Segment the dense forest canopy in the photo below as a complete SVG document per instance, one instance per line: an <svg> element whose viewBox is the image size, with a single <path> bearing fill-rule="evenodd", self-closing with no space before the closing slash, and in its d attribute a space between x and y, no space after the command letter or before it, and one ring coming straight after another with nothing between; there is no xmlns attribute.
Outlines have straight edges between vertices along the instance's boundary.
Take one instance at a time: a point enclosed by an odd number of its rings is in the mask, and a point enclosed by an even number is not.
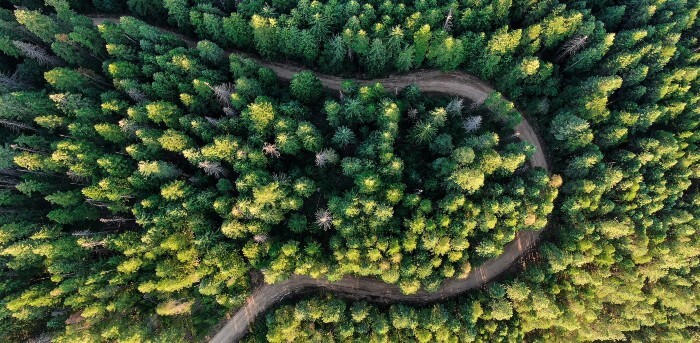
<svg viewBox="0 0 700 343"><path fill-rule="evenodd" d="M259 320L246 341L578 341L609 340L690 342L700 340L700 279L699 117L700 0L599 1L477 0L452 1L68 0L11 0L0 9L0 340L9 342L49 336L58 342L112 341L167 342L204 340L215 324L240 307L260 282L276 283L298 274L335 281L345 276L370 276L398 286L405 294L436 290L446 278L465 277L473 266L499 255L519 231L546 229L544 238L522 265L486 287L431 305L379 304L323 294L288 301ZM367 79L419 69L467 72L487 82L512 103L495 93L483 104L445 95L425 94L416 86L394 89L345 81L339 93L324 90L317 73ZM527 163L536 148L512 133L524 115L543 137L552 175ZM245 55L307 68L287 82ZM95 16L122 17L118 22L92 23ZM199 41L192 48L171 32Z"/></svg>

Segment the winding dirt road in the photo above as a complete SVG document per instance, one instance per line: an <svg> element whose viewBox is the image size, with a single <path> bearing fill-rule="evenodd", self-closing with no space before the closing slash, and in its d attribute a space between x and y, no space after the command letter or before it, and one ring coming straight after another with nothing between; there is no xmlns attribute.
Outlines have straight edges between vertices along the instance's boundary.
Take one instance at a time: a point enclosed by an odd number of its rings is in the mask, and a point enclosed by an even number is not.
<svg viewBox="0 0 700 343"><path fill-rule="evenodd" d="M271 285L267 284L260 287L248 298L244 307L238 310L222 329L211 339L210 343L236 342L245 336L256 317L283 299L289 297L316 290L323 290L359 298L364 298L379 302L399 302L420 304L442 300L482 286L506 270L524 253L536 244L542 231L518 231L514 240L506 245L502 254L473 269L465 278L454 278L445 280L436 292L428 293L422 290L415 294L406 295L401 292L398 286L385 283L377 279L365 277L347 277L332 283L325 280L317 280L306 276L294 275L286 281ZM471 75L459 72L418 71L412 73L371 80L354 80L361 84L369 84L382 83L386 89L401 89L410 84L416 84L423 92L447 94L468 99L476 103L481 103L495 90L486 83ZM534 167L541 167L549 173L548 165L544 154L542 141L524 117L515 130L519 138L537 147L529 162ZM283 63L265 61L247 53L229 50L229 54L237 54L254 60L259 64L274 71L280 79L289 81L293 75L306 69ZM337 91L341 89L343 78L328 75L316 74L327 89ZM109 17L95 16L91 18L96 26L105 22L118 22L120 17ZM161 29L179 37L191 47L196 46L195 40L165 29Z"/></svg>
<svg viewBox="0 0 700 343"><path fill-rule="evenodd" d="M490 281L506 270L524 253L536 244L541 231L519 231L514 240L506 245L502 254L473 269L466 278L459 279L455 278L445 280L436 292L430 293L421 290L415 294L404 295L398 286L382 282L381 280L367 277L345 277L339 281L331 283L325 280L313 279L307 276L294 275L288 280L272 285L266 284L260 287L247 299L244 307L238 310L220 331L211 339L209 343L221 343L236 342L248 333L250 326L257 316L264 312L285 298L316 290L322 290L340 294L345 294L357 298L368 299L376 302L391 303L398 302L420 304L438 301L458 295L466 291L478 288Z"/></svg>

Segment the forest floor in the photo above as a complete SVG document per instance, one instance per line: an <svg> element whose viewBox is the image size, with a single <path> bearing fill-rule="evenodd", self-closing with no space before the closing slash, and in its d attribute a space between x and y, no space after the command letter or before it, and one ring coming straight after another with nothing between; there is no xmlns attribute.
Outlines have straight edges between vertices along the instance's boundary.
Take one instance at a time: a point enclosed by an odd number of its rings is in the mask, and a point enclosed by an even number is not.
<svg viewBox="0 0 700 343"><path fill-rule="evenodd" d="M517 232L514 240L505 246L502 254L473 269L466 277L446 279L437 291L429 293L423 290L411 295L404 295L398 286L373 278L365 277L347 277L335 282L298 275L293 275L287 280L273 285L263 284L248 298L245 303L210 341L211 343L234 342L246 335L256 317L284 299L293 296L312 291L322 290L340 294L354 298L371 300L375 302L392 303L396 302L421 304L443 300L482 286L494 279L506 270L530 249L536 245L542 230L532 231L525 230ZM414 83L423 92L444 94L468 99L477 104L483 103L494 90L485 82L471 75L460 72L416 71L407 74L367 80L360 79L354 80L362 85L380 83L388 90L399 90ZM544 153L543 142L524 117L520 124L516 126L515 131L519 138L535 146L536 150L528 162L534 167L541 167L549 172L549 167ZM281 80L289 81L293 75L306 69L291 64L265 61L251 54L228 49L229 54L237 54L254 60L259 64L274 71ZM326 89L333 91L340 91L343 81L349 79L335 76L316 74ZM95 15L90 17L96 26L104 22L118 22L120 17ZM161 30L172 33L193 48L198 41L161 27Z"/></svg>

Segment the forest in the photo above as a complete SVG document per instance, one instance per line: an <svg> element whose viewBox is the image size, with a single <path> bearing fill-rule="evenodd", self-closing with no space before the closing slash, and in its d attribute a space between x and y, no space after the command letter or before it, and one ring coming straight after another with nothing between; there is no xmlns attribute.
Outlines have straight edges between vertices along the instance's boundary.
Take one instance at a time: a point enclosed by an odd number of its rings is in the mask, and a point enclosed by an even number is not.
<svg viewBox="0 0 700 343"><path fill-rule="evenodd" d="M349 277L369 277L396 286L406 295L437 291L447 280L466 278L474 268L500 255L519 233L543 230L537 245L497 279L451 298L425 304L384 302L321 291L284 300L256 320L242 342L550 342L569 341L700 342L700 148L700 0L454 0L385 1L373 0L10 0L0 5L0 342L188 342L209 340L262 284L277 284L297 275L334 282ZM482 102L425 91L412 84L398 90L370 80L425 71L471 74L497 91ZM527 120L544 143L538 148L518 135L516 127ZM337 92L324 87L320 74L345 78ZM537 149L543 150L550 170L529 163ZM289 81L277 75L270 63L293 66Z"/></svg>

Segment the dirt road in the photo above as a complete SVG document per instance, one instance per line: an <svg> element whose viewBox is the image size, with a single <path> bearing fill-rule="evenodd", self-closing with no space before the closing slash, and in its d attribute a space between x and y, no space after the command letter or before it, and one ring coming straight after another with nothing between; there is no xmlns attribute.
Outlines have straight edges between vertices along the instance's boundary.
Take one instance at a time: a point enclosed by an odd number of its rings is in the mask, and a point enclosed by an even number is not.
<svg viewBox="0 0 700 343"><path fill-rule="evenodd" d="M506 245L502 254L473 269L465 279L454 278L445 280L437 292L429 293L421 290L417 294L404 295L397 286L373 278L361 277L346 277L336 282L331 283L325 280L317 280L306 276L294 275L289 280L272 285L266 284L260 287L247 299L246 303L211 340L210 343L235 342L245 336L256 317L284 298L315 290L322 290L364 298L379 302L399 302L420 304L442 300L482 286L506 270L525 252L536 244L542 231L519 231L512 242ZM471 75L459 72L418 71L412 73L371 80L355 80L361 84L382 83L386 89L401 89L410 84L415 84L424 92L447 94L468 99L477 103L483 102L494 90L486 83ZM543 168L549 172L548 165L544 155L542 141L524 118L515 129L520 138L536 147L536 151L529 161L532 166ZM254 60L262 66L270 68L283 80L289 80L296 73L305 69L284 63L264 61L250 54L236 51L228 51ZM316 74L326 88L335 91L340 90L343 78L328 75ZM96 25L105 22L119 22L119 17L97 17L90 17ZM196 46L196 41L174 32L162 29L175 35L186 42L188 46Z"/></svg>
<svg viewBox="0 0 700 343"><path fill-rule="evenodd" d="M237 311L222 329L211 339L209 343L221 343L236 342L248 333L250 326L257 316L264 312L284 298L315 290L323 290L339 294L345 294L353 297L369 299L377 302L392 303L396 302L420 304L437 301L458 295L466 291L478 288L494 278L507 269L525 252L536 244L541 231L521 231L516 234L516 239L506 245L502 254L473 269L466 278L460 279L454 278L445 280L442 285L436 292L428 293L422 290L415 294L404 295L396 285L388 284L374 278L360 277L346 277L336 282L331 283L325 280L318 280L305 276L294 275L289 280L271 285L266 284L257 289L247 300L245 306Z"/></svg>

